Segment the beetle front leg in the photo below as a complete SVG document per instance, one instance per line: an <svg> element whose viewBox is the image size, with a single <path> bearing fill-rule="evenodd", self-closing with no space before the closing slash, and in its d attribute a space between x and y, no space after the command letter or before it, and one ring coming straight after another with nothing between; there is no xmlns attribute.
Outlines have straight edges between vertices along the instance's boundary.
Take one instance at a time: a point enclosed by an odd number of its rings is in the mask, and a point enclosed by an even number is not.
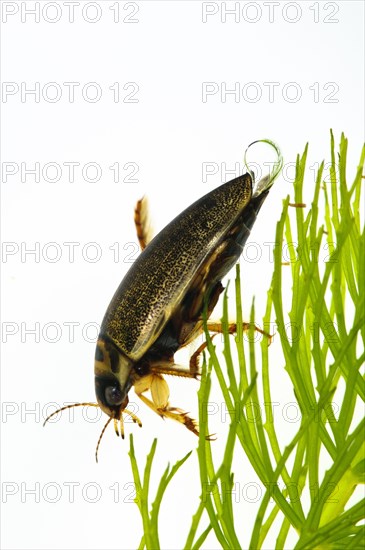
<svg viewBox="0 0 365 550"><path fill-rule="evenodd" d="M137 381L134 385L136 394L141 400L162 418L167 417L184 424L186 428L193 432L195 435L199 435L198 426L197 422L193 419L189 417L187 413L178 408L170 407L169 404L169 388L167 383L161 375L157 374L150 374ZM151 391L152 400L146 397L143 393L149 390Z"/></svg>

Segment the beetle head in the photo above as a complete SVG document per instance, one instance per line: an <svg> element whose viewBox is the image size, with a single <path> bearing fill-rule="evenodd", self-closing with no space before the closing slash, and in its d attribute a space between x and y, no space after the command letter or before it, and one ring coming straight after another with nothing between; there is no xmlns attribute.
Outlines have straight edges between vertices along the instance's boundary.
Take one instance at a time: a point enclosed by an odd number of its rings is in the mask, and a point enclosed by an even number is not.
<svg viewBox="0 0 365 550"><path fill-rule="evenodd" d="M95 357L95 389L97 401L101 409L110 417L119 419L122 412L128 404L128 393L131 387L132 383L130 375L133 363L130 359L123 354L111 340L99 337L96 348Z"/></svg>
<svg viewBox="0 0 365 550"><path fill-rule="evenodd" d="M137 423L141 427L142 425L139 419L133 412L126 409L128 402L128 393L133 383L131 373L134 362L120 351L116 345L108 338L99 337L97 344L95 356L95 387L97 403L84 402L68 405L55 411L45 419L44 425L54 416L63 411L75 407L86 406L98 407L110 417L104 426L97 443L95 457L98 462L98 451L101 440L108 425L113 420L116 434L124 439L124 429L123 414L130 416L133 422ZM118 426L118 421L120 426L120 433Z"/></svg>
<svg viewBox="0 0 365 550"><path fill-rule="evenodd" d="M124 438L124 429L123 414L129 415L141 428L142 424L132 411L125 409L129 401L128 393L133 383L131 372L134 363L108 338L99 337L97 343L95 355L95 391L98 404L102 411L107 414L109 418L102 431L97 444L96 453L96 459L97 461L98 449L103 435L109 423L113 420L116 435ZM120 425L120 433L118 426L118 420Z"/></svg>

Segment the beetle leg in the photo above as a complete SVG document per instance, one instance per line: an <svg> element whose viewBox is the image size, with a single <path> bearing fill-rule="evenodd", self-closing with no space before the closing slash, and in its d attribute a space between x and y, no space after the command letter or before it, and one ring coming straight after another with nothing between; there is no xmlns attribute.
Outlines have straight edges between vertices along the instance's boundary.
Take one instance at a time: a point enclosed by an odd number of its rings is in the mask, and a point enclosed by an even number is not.
<svg viewBox="0 0 365 550"><path fill-rule="evenodd" d="M222 323L208 320L207 325L208 330L215 333L223 333L224 329ZM269 339L269 345L271 342L273 337L274 336L254 325L254 330L260 333L265 336ZM228 324L228 330L229 334L233 334L237 332L237 324L232 322ZM243 322L242 325L243 331L247 331L251 328L252 324L251 323Z"/></svg>
<svg viewBox="0 0 365 550"><path fill-rule="evenodd" d="M134 220L136 228L137 235L141 249L144 250L153 237L152 232L148 211L148 202L146 197L142 197L136 204L134 214Z"/></svg>
<svg viewBox="0 0 365 550"><path fill-rule="evenodd" d="M168 375L184 377L189 378L195 378L195 375L191 373L192 372L185 367L174 363L170 363L166 365L150 365L150 369L151 373L158 375L164 374Z"/></svg>
<svg viewBox="0 0 365 550"><path fill-rule="evenodd" d="M174 363L173 355L169 358L149 359L148 364L149 373L154 374L157 376L164 375L169 375L182 377L189 378L195 378L195 377L186 366L181 365Z"/></svg>
<svg viewBox="0 0 365 550"><path fill-rule="evenodd" d="M196 378L200 374L199 359L201 353L208 345L206 341L198 347L198 348L193 354L190 359L189 366L189 370L192 377ZM207 324L207 328L209 332L213 332L212 339L218 334L224 332L223 326L221 322L210 321L208 320ZM269 338L269 344L271 343L273 336L266 332L261 329L255 325L254 327L256 331ZM237 332L237 323L228 323L228 330L229 334L233 334ZM245 332L250 329L251 323L242 322L242 327Z"/></svg>
<svg viewBox="0 0 365 550"><path fill-rule="evenodd" d="M208 344L206 341L201 344L193 354L190 359L189 364L189 371L192 377L196 378L201 374L200 371L199 359L202 352L203 350L207 348ZM217 332L211 336L211 340L212 339L219 333Z"/></svg>
<svg viewBox="0 0 365 550"><path fill-rule="evenodd" d="M142 378L134 384L136 394L142 401L161 417L170 418L185 425L185 427L197 435L199 435L197 422L193 419L189 417L187 412L185 412L178 408L169 407L169 390L168 385L164 379L160 374L151 374ZM149 389L151 392L152 400L142 394Z"/></svg>

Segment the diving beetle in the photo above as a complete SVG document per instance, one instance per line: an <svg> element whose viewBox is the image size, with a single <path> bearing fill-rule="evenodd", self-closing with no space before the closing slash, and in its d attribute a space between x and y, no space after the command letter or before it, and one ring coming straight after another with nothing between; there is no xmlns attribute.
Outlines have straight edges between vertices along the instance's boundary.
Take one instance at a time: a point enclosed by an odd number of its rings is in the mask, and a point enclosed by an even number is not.
<svg viewBox="0 0 365 550"><path fill-rule="evenodd" d="M163 375L196 378L199 374L198 357L206 344L201 345L191 358L188 369L175 364L174 355L176 351L189 344L203 333L203 311L206 307L207 329L216 333L221 331L221 325L208 321L223 289L221 281L238 260L262 205L281 167L282 161L280 151L274 143L268 140L259 140L272 145L278 156L276 171L270 176L265 176L255 187L253 173L247 173L223 184L196 201L175 218L150 241L145 200L138 201L135 213L135 223L142 252L132 265L117 289L106 311L97 341L95 356L95 387L97 403L79 403L61 408L46 418L45 423L57 413L74 406L97 406L109 416L99 438L96 449L96 460L101 439L109 423L113 420L116 434L119 435L118 420L121 434L124 439L123 414L130 415L133 421L142 426L138 417L127 409L129 400L128 394L132 387L140 399L160 416L173 419L183 424L189 430L198 435L198 425L185 411L169 406L169 389ZM144 395L149 389L151 398Z"/></svg>

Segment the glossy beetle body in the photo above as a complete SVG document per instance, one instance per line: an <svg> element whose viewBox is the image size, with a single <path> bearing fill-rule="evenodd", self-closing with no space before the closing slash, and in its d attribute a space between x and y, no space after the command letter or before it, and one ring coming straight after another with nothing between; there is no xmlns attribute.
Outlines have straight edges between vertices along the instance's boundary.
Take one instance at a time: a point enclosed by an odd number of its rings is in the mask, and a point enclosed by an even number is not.
<svg viewBox="0 0 365 550"><path fill-rule="evenodd" d="M278 170L271 178L265 177L254 188L251 175L247 173L224 184L205 195L182 212L148 243L147 234L144 230L145 218L141 209L142 201L138 203L135 219L142 252L127 273L113 296L102 323L95 354L95 385L97 404L81 403L76 405L90 405L100 407L109 417L99 439L95 455L107 425L113 420L116 433L119 435L118 421L124 438L123 413L128 415L141 426L139 419L127 409L129 392L132 387L143 402L162 417L172 418L183 424L194 433L198 434L197 423L180 409L169 407L169 390L163 374L196 378L199 373L197 357L205 345L200 346L191 359L189 369L174 364L174 353L194 340L203 330L202 314L205 307L209 318L223 289L221 281L238 260L260 209L281 166L280 152L272 142L267 141L278 153ZM208 329L216 332L220 330L215 323L210 325L208 320ZM144 395L148 390L151 394L151 399Z"/></svg>
<svg viewBox="0 0 365 550"><path fill-rule="evenodd" d="M168 409L168 389L164 388L161 376L167 374L195 377L197 373L189 371L183 372L174 366L174 353L191 341L201 332L204 303L207 298L209 317L223 288L221 280L238 260L268 190L252 198L252 178L248 173L218 187L191 205L172 221L151 241L131 267L118 288L106 312L101 328L96 351L95 371L96 393L99 405L109 416L120 419L128 401L128 393L133 385L139 397L149 388L153 394L152 383L160 387L161 400L152 395L147 404L162 416L170 416L186 424L189 429L196 432L196 424L180 411L173 413Z"/></svg>

